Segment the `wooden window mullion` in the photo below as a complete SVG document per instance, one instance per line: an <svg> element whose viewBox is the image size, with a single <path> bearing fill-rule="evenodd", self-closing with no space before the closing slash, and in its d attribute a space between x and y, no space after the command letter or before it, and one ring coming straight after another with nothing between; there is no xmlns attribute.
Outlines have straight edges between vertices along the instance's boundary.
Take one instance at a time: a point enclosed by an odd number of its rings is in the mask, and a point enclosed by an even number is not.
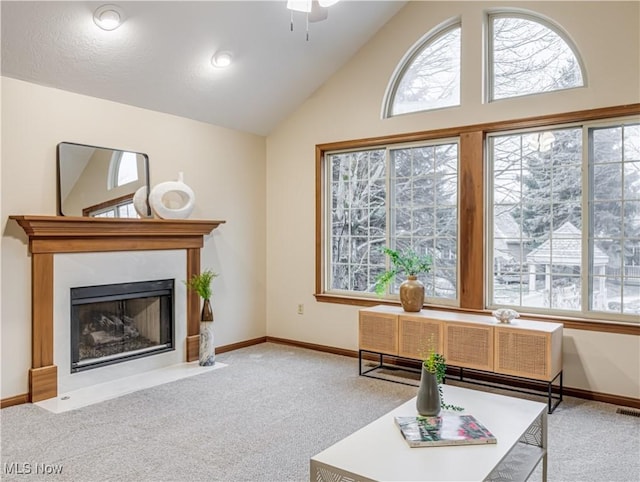
<svg viewBox="0 0 640 482"><path fill-rule="evenodd" d="M484 217L483 174L484 170L483 153L484 134L482 130L460 134L459 200L459 260L458 271L460 308L479 310L484 309L484 288L483 263L485 250L483 233Z"/></svg>

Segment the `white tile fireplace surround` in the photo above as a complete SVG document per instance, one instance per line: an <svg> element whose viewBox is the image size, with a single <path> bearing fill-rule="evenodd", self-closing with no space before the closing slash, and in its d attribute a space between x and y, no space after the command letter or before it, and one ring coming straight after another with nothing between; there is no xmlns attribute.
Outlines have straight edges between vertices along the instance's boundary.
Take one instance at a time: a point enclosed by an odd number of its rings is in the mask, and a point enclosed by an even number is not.
<svg viewBox="0 0 640 482"><path fill-rule="evenodd" d="M186 252L182 249L161 251L110 252L55 254L54 262L54 363L58 368L58 390L61 394L179 363L186 361L185 345L186 333L186 288L183 282L186 278ZM174 317L175 327L174 350L172 351L79 372L71 373L71 314L70 289L77 287L155 280L174 279Z"/></svg>
<svg viewBox="0 0 640 482"><path fill-rule="evenodd" d="M200 273L200 251L204 244L204 238L225 221L221 220L182 220L126 219L25 215L8 216L20 225L28 236L28 250L31 255L32 327L32 367L29 371L29 391L27 400L33 403L55 398L66 390L85 390L131 377L131 373L147 373L158 370L158 365L167 367L198 360L200 301L197 293L187 290L180 282ZM99 368L71 374L70 335L70 287L162 279L175 279L175 350Z"/></svg>

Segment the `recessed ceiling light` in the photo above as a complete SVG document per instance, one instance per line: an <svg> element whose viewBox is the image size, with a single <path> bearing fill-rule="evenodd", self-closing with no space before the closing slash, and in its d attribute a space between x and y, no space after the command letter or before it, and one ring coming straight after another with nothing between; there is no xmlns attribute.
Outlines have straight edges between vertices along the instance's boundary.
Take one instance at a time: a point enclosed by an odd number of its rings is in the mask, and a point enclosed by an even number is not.
<svg viewBox="0 0 640 482"><path fill-rule="evenodd" d="M124 15L122 9L115 5L103 5L96 9L93 16L94 21L101 29L109 31L113 30L119 27L124 20Z"/></svg>
<svg viewBox="0 0 640 482"><path fill-rule="evenodd" d="M216 52L213 56L211 60L212 65L217 68L225 68L229 66L232 62L233 58L231 53L227 51L223 51L219 52Z"/></svg>

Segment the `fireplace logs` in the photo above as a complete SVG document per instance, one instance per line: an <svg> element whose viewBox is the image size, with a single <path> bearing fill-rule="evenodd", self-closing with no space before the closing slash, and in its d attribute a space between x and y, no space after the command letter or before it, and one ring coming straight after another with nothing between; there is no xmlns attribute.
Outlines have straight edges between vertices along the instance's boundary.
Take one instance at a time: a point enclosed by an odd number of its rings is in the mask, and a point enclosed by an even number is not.
<svg viewBox="0 0 640 482"><path fill-rule="evenodd" d="M90 346L103 345L120 342L139 337L140 333L134 324L134 319L128 316L119 317L112 314L109 315L101 314L96 317L96 320L92 321L84 326L82 330L83 341Z"/></svg>

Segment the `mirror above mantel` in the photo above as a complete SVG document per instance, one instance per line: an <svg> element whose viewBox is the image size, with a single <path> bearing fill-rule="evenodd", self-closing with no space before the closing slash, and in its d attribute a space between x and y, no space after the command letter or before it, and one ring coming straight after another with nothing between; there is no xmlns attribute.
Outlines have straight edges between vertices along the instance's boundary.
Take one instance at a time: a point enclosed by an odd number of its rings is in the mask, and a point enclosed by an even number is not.
<svg viewBox="0 0 640 482"><path fill-rule="evenodd" d="M144 186L149 193L149 169L148 156L142 153L66 142L60 142L57 147L58 185L58 214L65 216L75 216L133 218L139 217L133 205L133 197L137 190Z"/></svg>

